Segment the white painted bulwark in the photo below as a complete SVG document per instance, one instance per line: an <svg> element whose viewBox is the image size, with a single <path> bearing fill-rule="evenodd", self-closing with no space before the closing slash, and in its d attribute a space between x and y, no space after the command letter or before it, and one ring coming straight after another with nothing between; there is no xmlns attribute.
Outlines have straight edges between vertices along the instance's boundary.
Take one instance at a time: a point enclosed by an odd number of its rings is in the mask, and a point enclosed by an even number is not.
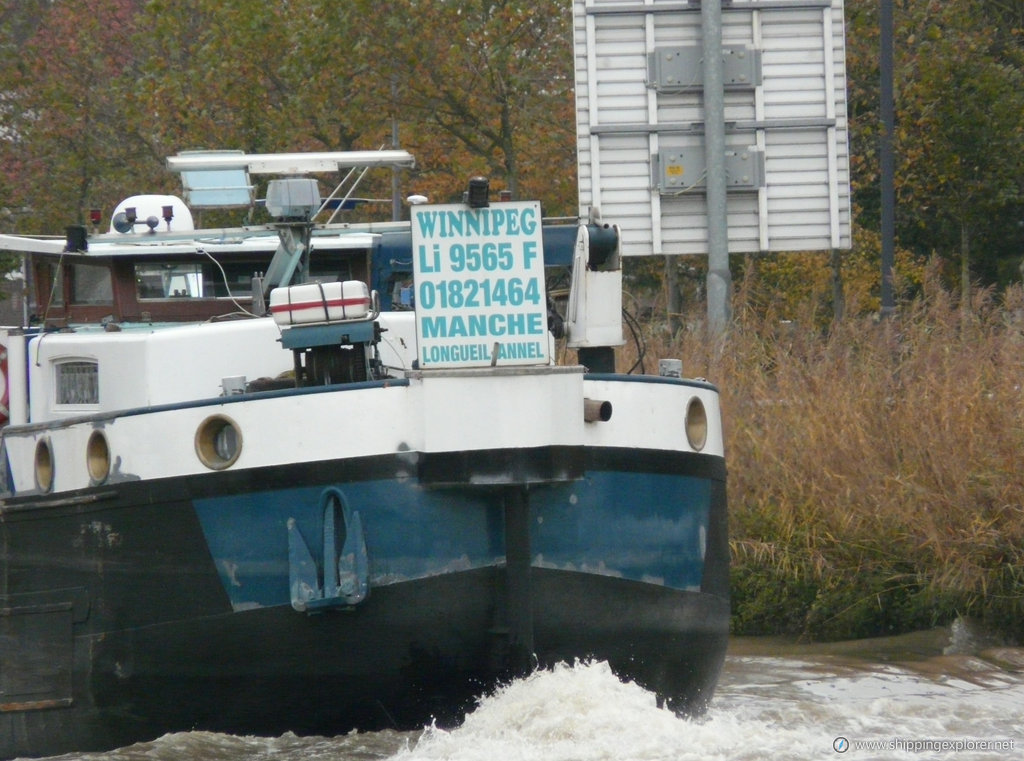
<svg viewBox="0 0 1024 761"><path fill-rule="evenodd" d="M707 410L708 433L701 453L721 457L724 450L717 391L710 386L677 382L646 382L631 378L589 380L579 366L408 372L408 384L384 384L368 388L326 388L315 393L222 397L195 404L80 417L57 424L8 427L5 431L12 491L17 494L35 489L34 452L41 441L48 441L52 455L53 494L86 488L95 480L88 471L88 442L94 431L102 431L110 456L110 481L175 478L210 472L197 453L196 433L211 416L225 417L236 426L240 451L230 470L256 470L299 460L313 462L405 452L415 453L467 452L552 446L628 448L656 451L693 451L686 438L686 407L698 397ZM584 398L608 401L613 411L608 421L584 423ZM359 431L359 436L339 436L338 431Z"/></svg>
<svg viewBox="0 0 1024 761"><path fill-rule="evenodd" d="M585 217L593 206L621 227L623 255L707 254L707 233L704 173L701 14L699 2L683 0L574 0L574 13L580 212ZM721 8L725 85L729 250L734 253L848 248L851 244L851 205L842 0L734 0Z"/></svg>
<svg viewBox="0 0 1024 761"><path fill-rule="evenodd" d="M456 452L581 444L583 432L583 368L578 366L512 368L493 370L423 372L413 379L413 387L422 395L416 408L422 417L423 439L419 447L424 452Z"/></svg>

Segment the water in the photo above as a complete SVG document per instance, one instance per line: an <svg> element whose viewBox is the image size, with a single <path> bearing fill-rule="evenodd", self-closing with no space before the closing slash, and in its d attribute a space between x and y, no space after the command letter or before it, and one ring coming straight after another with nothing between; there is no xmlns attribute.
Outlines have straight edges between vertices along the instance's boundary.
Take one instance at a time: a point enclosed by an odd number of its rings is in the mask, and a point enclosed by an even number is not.
<svg viewBox="0 0 1024 761"><path fill-rule="evenodd" d="M1024 648L1007 648L979 640L961 627L885 639L822 645L801 645L774 639L734 639L716 697L706 717L684 720L657 707L654 696L634 684L620 682L603 662L564 665L517 681L483 699L460 728L449 731L431 728L415 732L354 733L334 738L252 738L197 732L177 734L109 753L60 756L65 761L282 761L387 759L391 761L653 761L776 759L949 759L966 760L1024 758Z"/></svg>

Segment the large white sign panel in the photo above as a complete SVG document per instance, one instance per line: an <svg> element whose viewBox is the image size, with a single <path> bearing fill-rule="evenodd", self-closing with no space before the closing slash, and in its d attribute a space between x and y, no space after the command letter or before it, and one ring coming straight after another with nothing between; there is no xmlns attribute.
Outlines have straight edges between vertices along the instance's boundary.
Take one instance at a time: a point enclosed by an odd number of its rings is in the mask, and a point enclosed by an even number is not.
<svg viewBox="0 0 1024 761"><path fill-rule="evenodd" d="M544 272L541 211L539 201L495 204L485 208L471 208L465 205L412 206L412 235L419 367L427 369L549 364L547 312Z"/></svg>
<svg viewBox="0 0 1024 761"><path fill-rule="evenodd" d="M734 0L722 3L722 48L725 94L728 248L733 253L849 248L851 244L851 211L842 0ZM681 0L574 0L574 24L580 203L580 214L586 216L592 207L621 227L623 255L707 254L703 126L702 20L700 2Z"/></svg>

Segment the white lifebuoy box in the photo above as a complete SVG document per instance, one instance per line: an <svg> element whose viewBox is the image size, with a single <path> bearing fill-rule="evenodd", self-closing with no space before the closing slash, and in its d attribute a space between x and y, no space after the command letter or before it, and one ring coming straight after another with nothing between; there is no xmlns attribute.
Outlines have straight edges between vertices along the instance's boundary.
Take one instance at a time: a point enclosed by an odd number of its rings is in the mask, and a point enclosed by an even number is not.
<svg viewBox="0 0 1024 761"><path fill-rule="evenodd" d="M275 288L270 293L269 309L276 323L282 326L348 321L366 319L371 311L371 297L367 284L361 281L351 280L338 282L314 283Z"/></svg>

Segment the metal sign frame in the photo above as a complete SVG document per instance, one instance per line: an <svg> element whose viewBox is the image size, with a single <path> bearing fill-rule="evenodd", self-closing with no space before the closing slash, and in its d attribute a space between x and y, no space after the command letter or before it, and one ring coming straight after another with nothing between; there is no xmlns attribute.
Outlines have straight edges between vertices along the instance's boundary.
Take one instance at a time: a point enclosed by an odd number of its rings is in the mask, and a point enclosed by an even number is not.
<svg viewBox="0 0 1024 761"><path fill-rule="evenodd" d="M734 0L721 8L729 252L742 253L850 248L851 210L843 12L842 0ZM583 217L596 207L604 219L613 220L622 228L624 255L708 254L708 230L704 178L704 103L701 71L701 3L664 0L574 0L580 212Z"/></svg>

